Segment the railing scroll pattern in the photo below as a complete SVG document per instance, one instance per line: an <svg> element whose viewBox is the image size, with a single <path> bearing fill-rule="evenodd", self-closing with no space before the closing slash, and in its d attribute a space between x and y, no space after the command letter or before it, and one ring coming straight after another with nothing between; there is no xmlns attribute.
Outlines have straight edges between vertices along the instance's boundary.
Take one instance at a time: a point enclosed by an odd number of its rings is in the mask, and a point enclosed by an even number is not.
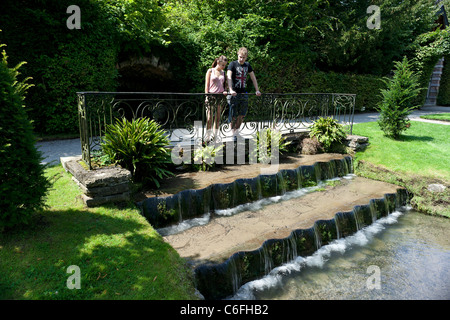
<svg viewBox="0 0 450 320"><path fill-rule="evenodd" d="M131 120L146 117L154 120L159 123L173 143L192 143L201 141L206 135L208 129L216 130L216 139L224 141L231 136L231 125L229 121L229 111L226 96L219 94L185 93L129 92L78 92L78 109L82 155L83 160L91 167L91 161L92 151L100 148L106 125L114 123L115 119L125 118ZM356 95L352 94L324 93L265 93L260 96L253 94L248 94L248 111L240 130L244 137L250 137L260 130L266 128L273 128L279 130L283 133L293 133L303 131L307 131L309 126L320 117L333 117L346 126L346 130L351 134L352 130Z"/></svg>

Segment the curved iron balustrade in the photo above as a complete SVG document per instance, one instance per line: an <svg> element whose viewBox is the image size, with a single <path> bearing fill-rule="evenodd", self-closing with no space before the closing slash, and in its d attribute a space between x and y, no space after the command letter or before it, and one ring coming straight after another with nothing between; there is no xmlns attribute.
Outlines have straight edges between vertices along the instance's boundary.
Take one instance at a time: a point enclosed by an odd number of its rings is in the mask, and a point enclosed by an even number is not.
<svg viewBox="0 0 450 320"><path fill-rule="evenodd" d="M190 144L194 142L198 143L207 137L214 136L216 140L225 141L231 137L231 125L228 118L229 109L225 94L184 93L143 92L78 92L78 108L82 157L91 169L91 157L92 151L100 148L106 125L114 123L115 119L124 118L130 120L147 117L158 122L167 133L172 143L186 142ZM346 126L347 132L352 133L353 120L356 94L320 93L263 93L262 95L248 94L248 111L240 131L241 135L248 138L252 137L257 131L267 128L273 128L279 130L283 133L292 133L306 131L313 122L320 117L333 117Z"/></svg>

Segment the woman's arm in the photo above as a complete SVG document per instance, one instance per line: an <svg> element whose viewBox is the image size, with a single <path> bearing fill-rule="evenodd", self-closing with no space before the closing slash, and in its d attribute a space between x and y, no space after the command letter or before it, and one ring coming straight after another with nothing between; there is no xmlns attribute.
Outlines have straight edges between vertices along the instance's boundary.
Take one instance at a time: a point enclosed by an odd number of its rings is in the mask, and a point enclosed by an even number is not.
<svg viewBox="0 0 450 320"><path fill-rule="evenodd" d="M210 80L211 70L212 69L208 69L208 70L205 77L205 93L209 93Z"/></svg>

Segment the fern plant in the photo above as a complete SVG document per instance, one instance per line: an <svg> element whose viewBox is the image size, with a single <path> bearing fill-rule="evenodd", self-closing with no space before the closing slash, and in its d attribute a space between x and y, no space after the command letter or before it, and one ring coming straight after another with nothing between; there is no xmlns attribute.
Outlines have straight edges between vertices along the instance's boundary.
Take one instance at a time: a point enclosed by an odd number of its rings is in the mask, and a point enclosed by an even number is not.
<svg viewBox="0 0 450 320"><path fill-rule="evenodd" d="M321 117L316 120L310 128L310 136L311 138L315 137L319 141L323 148L324 152L330 152L334 146L338 144L342 144L346 137L347 136L343 127L337 120L330 117Z"/></svg>
<svg viewBox="0 0 450 320"><path fill-rule="evenodd" d="M272 144L272 142L278 143L278 151L280 155L288 151L288 147L291 143L291 141L287 141L280 131L270 128L266 128L256 133L256 142L257 144L255 150L251 150L251 154L262 163L268 163L272 157L274 147Z"/></svg>
<svg viewBox="0 0 450 320"><path fill-rule="evenodd" d="M160 186L159 180L174 174L166 168L170 161L170 150L167 148L170 142L165 133L155 121L142 118L131 121L124 119L119 120L115 124L107 125L105 134L102 144L102 150L114 162L131 171L134 182L154 183L159 188Z"/></svg>
<svg viewBox="0 0 450 320"><path fill-rule="evenodd" d="M411 112L411 110L417 107L413 105L413 101L420 91L419 84L419 77L411 69L411 64L405 56L403 60L395 63L395 69L393 78L383 78L383 82L387 85L387 89L380 90L383 99L377 109L380 113L378 121L379 126L386 136L398 139L401 133L411 126L408 117Z"/></svg>

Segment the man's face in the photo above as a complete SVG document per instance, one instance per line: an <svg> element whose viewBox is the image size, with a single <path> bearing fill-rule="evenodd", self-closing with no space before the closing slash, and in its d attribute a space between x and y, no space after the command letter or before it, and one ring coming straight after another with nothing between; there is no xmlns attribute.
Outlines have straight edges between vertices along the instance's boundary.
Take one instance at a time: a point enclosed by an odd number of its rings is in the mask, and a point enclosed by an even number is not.
<svg viewBox="0 0 450 320"><path fill-rule="evenodd" d="M247 58L247 55L239 54L238 55L238 60L239 64L243 65L245 62Z"/></svg>

